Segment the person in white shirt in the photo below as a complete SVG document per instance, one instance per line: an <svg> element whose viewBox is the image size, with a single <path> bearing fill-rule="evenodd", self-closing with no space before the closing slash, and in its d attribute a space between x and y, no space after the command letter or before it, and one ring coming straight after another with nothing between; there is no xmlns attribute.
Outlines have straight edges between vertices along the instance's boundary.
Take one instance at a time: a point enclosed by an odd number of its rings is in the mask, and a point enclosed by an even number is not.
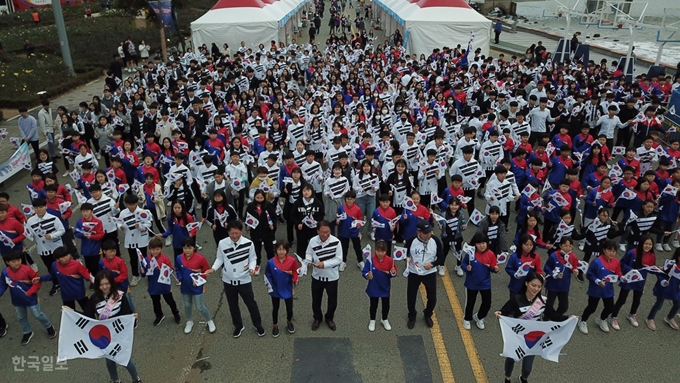
<svg viewBox="0 0 680 383"><path fill-rule="evenodd" d="M258 336L262 337L266 334L261 322L261 317L258 306L255 300L252 285L252 277L255 273L256 261L256 255L252 241L242 236L243 224L239 221L233 221L228 223L226 228L230 237L223 239L218 244L215 261L210 269L206 271L207 276L222 268L222 280L233 324L235 328L233 335L235 338L239 337L245 328L243 324L239 304L239 296L242 298L250 314L252 322L257 332Z"/></svg>
<svg viewBox="0 0 680 383"><path fill-rule="evenodd" d="M614 133L616 128L620 129L628 126L628 122L622 123L617 115L618 111L618 107L614 105L609 105L607 111L607 115L602 116L596 121L596 126L600 126L599 135L605 134L607 141L607 147L612 150L614 139Z"/></svg>
<svg viewBox="0 0 680 383"><path fill-rule="evenodd" d="M342 262L342 249L339 239L331 235L331 231L330 224L326 221L321 220L317 225L317 236L310 239L309 244L306 250L304 268L308 263L313 266L311 287L312 293L312 307L314 320L312 326L312 330L317 330L323 318L331 330L336 331L336 325L334 321L334 316L337 306L338 283L339 277L339 267ZM321 307L324 291L326 291L328 298L328 304L326 313L324 318Z"/></svg>
<svg viewBox="0 0 680 383"><path fill-rule="evenodd" d="M133 276L130 282L130 286L136 286L141 279L139 272L139 260L137 250L141 252L142 256L146 258L149 238L149 230L152 224L152 214L147 210L138 207L139 198L133 194L129 194L125 196L124 202L127 208L122 210L119 214L119 219L118 226L124 233L124 245L128 252L130 259L130 266Z"/></svg>
<svg viewBox="0 0 680 383"><path fill-rule="evenodd" d="M500 210L501 219L507 226L508 217L509 213L508 210L510 203L513 199L513 194L512 183L505 179L508 171L503 165L499 165L494 169L495 178L491 179L487 182L486 189L484 195L487 202L485 213L489 215L489 210L491 206L497 206Z"/></svg>
<svg viewBox="0 0 680 383"><path fill-rule="evenodd" d="M232 186L232 196L234 199L234 206L239 216L242 216L245 209L245 197L247 192L245 185L247 185L248 177L248 171L245 165L240 162L240 153L233 151L230 154L230 158L231 162L225 167L225 174L229 185ZM243 188L238 190L233 187L235 181L238 181Z"/></svg>
<svg viewBox="0 0 680 383"><path fill-rule="evenodd" d="M419 288L421 284L425 286L427 298L427 303L423 312L426 325L429 327L433 326L432 316L436 303L436 277L437 267L443 264L443 245L440 239L432 234L432 226L426 220L420 220L417 224L417 235L413 238L407 241L405 245L407 252L406 266L408 282L407 283L407 298L408 318L407 327L412 330L415 325L416 314L415 303Z"/></svg>
<svg viewBox="0 0 680 383"><path fill-rule="evenodd" d="M36 243L37 252L40 256L48 270L52 273L52 264L54 261L52 254L54 250L63 245L62 237L66 231L60 219L52 214L47 213L47 201L43 198L35 198L32 203L34 209L36 214L27 219L25 226L26 238ZM54 296L60 288L56 275L52 275L53 286L49 293L50 296Z"/></svg>

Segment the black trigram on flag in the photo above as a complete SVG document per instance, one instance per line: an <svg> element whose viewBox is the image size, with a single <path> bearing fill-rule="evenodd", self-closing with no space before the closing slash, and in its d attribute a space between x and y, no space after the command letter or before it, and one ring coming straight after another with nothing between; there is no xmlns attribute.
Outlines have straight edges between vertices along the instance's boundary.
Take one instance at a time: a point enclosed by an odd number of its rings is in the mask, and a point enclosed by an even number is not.
<svg viewBox="0 0 680 383"><path fill-rule="evenodd" d="M541 343L541 348L544 349L552 345L553 344L549 336L545 341Z"/></svg>
<svg viewBox="0 0 680 383"><path fill-rule="evenodd" d="M75 324L80 328L83 329L88 325L90 321L82 317L78 319Z"/></svg>
<svg viewBox="0 0 680 383"><path fill-rule="evenodd" d="M522 348L520 345L515 351L518 360L523 358L526 354L526 353Z"/></svg>
<svg viewBox="0 0 680 383"><path fill-rule="evenodd" d="M115 358L118 353L122 350L122 346L121 348L120 344L116 344L109 353L109 357L110 356L114 358Z"/></svg>
<svg viewBox="0 0 680 383"><path fill-rule="evenodd" d="M554 325L556 326L552 326L550 330L550 331L554 331L562 327L560 326L562 325Z"/></svg>
<svg viewBox="0 0 680 383"><path fill-rule="evenodd" d="M517 334L518 334L525 331L526 329L525 327L520 324L518 324L511 328L511 330Z"/></svg>
<svg viewBox="0 0 680 383"><path fill-rule="evenodd" d="M123 331L125 327L120 319L118 319L111 323L114 329L117 334Z"/></svg>
<svg viewBox="0 0 680 383"><path fill-rule="evenodd" d="M89 351L89 350L86 344L83 340L80 340L73 345L78 353L81 355Z"/></svg>

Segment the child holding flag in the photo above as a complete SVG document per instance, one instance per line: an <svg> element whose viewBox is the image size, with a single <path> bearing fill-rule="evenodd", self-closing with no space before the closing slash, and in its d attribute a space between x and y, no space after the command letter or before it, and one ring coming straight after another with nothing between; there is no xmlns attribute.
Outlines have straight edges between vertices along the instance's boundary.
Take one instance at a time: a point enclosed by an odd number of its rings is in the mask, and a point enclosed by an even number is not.
<svg viewBox="0 0 680 383"><path fill-rule="evenodd" d="M379 198L379 205L372 214L372 221L376 222L372 225L376 241L381 240L385 241L388 247L388 253L391 253L391 246L395 229L397 216L395 210L390 205L390 196L387 194L381 194ZM381 225L383 227L377 227L377 225Z"/></svg>
<svg viewBox="0 0 680 383"><path fill-rule="evenodd" d="M362 270L362 276L369 281L365 292L369 297L370 302L369 313L369 323L368 328L371 332L375 331L375 322L379 300L382 300L382 308L381 323L387 332L391 330L391 326L388 320L388 316L390 308L391 281L397 274L397 269L391 257L387 255L387 246L386 242L382 240L377 240L376 247L374 255L368 257Z"/></svg>
<svg viewBox="0 0 680 383"><path fill-rule="evenodd" d="M168 238L172 234L172 245L174 253L174 258L183 253L183 243L188 239L195 240L197 228L192 225L195 221L193 217L188 213L184 204L182 201L175 201L172 205L172 213L167 218L168 227L165 232L156 234L156 237Z"/></svg>
<svg viewBox="0 0 680 383"><path fill-rule="evenodd" d="M649 329L656 331L655 317L658 312L663 306L665 300L669 300L673 303L671 309L666 317L664 317L664 321L672 328L676 330L680 330L680 328L674 319L676 315L680 310L680 274L680 270L678 265L680 265L680 249L676 249L672 259L668 260L662 274L658 275L658 280L653 289L653 294L656 298L655 303L646 319L646 323Z"/></svg>
<svg viewBox="0 0 680 383"><path fill-rule="evenodd" d="M549 256L543 270L546 276L546 281L545 285L547 292L546 308L545 311L548 320L556 320L556 318L565 314L569 306L568 298L571 282L571 274L578 275L578 270L579 262L577 256L572 252L573 248L573 241L569 236L565 236L557 241L559 248ZM555 300L559 299L559 304L556 310L553 308Z"/></svg>
<svg viewBox="0 0 680 383"><path fill-rule="evenodd" d="M602 246L602 254L597 257L588 267L586 276L589 281L589 286L587 291L588 299L588 304L583 313L579 322L578 327L579 331L587 335L588 331L587 320L594 313L597 308L599 301L602 300L604 307L600 316L596 321L600 328L604 332L609 332L609 327L606 320L614 309L614 289L613 285L616 279L622 276L620 261L615 257L617 251L615 242L611 240L605 240Z"/></svg>
<svg viewBox="0 0 680 383"><path fill-rule="evenodd" d="M463 328L470 331L470 320L474 319L478 328L482 331L485 327L484 320L491 306L491 272L498 273L497 256L493 251L489 249L489 241L487 235L481 232L477 232L471 239L471 245L475 247L467 252L463 255L462 266L466 273L464 285L466 288L466 298L465 315L463 321ZM478 312L473 315L474 308L478 294L481 294L482 302Z"/></svg>
<svg viewBox="0 0 680 383"><path fill-rule="evenodd" d="M77 301L83 311L88 305L88 301L85 286L85 280L94 282L94 278L85 266L72 258L69 250L62 245L53 252L54 261L51 266L51 273L45 275L40 277L41 282L51 280L56 277L61 289L60 289L63 305L75 310L75 302Z"/></svg>
<svg viewBox="0 0 680 383"><path fill-rule="evenodd" d="M128 273L127 266L122 258L123 257L116 256L117 252L117 244L112 240L106 240L102 245L102 249L104 256L99 263L99 267L100 271L104 270L109 272L115 280L118 287L124 293L132 312L136 313L134 302L132 298L130 284L128 280ZM97 286L96 279L94 286L96 291ZM137 326L137 320L135 320L135 329Z"/></svg>
<svg viewBox="0 0 680 383"><path fill-rule="evenodd" d="M180 289L183 298L185 313L187 320L184 330L185 335L191 333L194 325L193 318L192 307L195 303L197 309L204 317L207 322L208 329L210 333L214 333L216 328L211 315L204 303L205 281L206 271L210 268L205 257L200 254L195 252L195 246L192 239L186 239L183 245L183 253L176 257L176 262L177 278L180 283Z"/></svg>
<svg viewBox="0 0 680 383"><path fill-rule="evenodd" d="M511 278L508 287L511 298L520 291L529 272L533 271L539 274L543 273L541 266L541 260L536 251L536 242L530 234L523 233L519 238L517 251L514 252L509 258L506 265L505 270Z"/></svg>
<svg viewBox="0 0 680 383"><path fill-rule="evenodd" d="M290 245L285 241L280 241L276 243L276 256L272 258L267 262L265 270L265 282L268 287L272 302L272 318L273 322L272 337L278 337L280 333L278 322L278 314L280 302L283 298L286 308L286 329L291 335L296 331L293 322L293 286L298 284L299 280L297 259L288 254Z"/></svg>
<svg viewBox="0 0 680 383"><path fill-rule="evenodd" d="M268 260L274 258L274 244L276 240L275 236L277 223L276 208L274 204L267 201L264 190L258 189L254 191L253 200L246 208L246 230L250 232L250 238L253 242L254 247L257 260L257 264L255 267L255 275L260 275L261 252L263 244Z"/></svg>
<svg viewBox="0 0 680 383"><path fill-rule="evenodd" d="M444 262L449 252L453 247L454 252L458 253L462 250L463 234L467 227L468 218L466 213L461 209L462 205L457 198L451 198L444 216L445 222L440 224L443 228L442 240L444 250L442 260L442 265L438 266L439 270L439 274L443 276L445 272ZM461 266L461 260L462 256L460 254L456 256L457 260L455 269L458 276L461 277L465 274Z"/></svg>
<svg viewBox="0 0 680 383"><path fill-rule="evenodd" d="M338 226L338 237L341 243L343 254L343 261L339 267L339 271L345 271L350 241L351 240L356 255L358 268L364 269L363 258L363 253L361 249L361 236L360 232L364 218L361 208L355 204L357 193L353 190L349 190L345 195L345 203L339 206L337 212L336 223Z"/></svg>
<svg viewBox="0 0 680 383"><path fill-rule="evenodd" d="M98 271L101 249L101 243L104 237L105 233L103 226L102 221L93 216L93 205L90 203L83 203L81 207L82 218L77 221L74 231L74 235L81 240L81 252L85 261L85 266L91 275L95 275Z"/></svg>
<svg viewBox="0 0 680 383"><path fill-rule="evenodd" d="M3 255L3 259L8 266L0 272L0 297L10 288L11 301L16 310L19 323L21 324L23 334L21 342L21 345L27 345L33 337L33 333L27 317L28 311L47 329L49 339L55 338L57 334L49 319L42 311L39 304L37 293L41 285L39 276L31 267L22 264L22 257L20 252L13 251ZM6 333L7 325L5 325L1 332Z"/></svg>
<svg viewBox="0 0 680 383"><path fill-rule="evenodd" d="M146 260L146 263L143 267L143 271L148 278L148 284L147 291L152 301L155 318L153 325L157 326L162 322L165 317L161 307L161 295L169 307L174 317L175 323L179 324L181 320L177 306L172 294L169 275L165 278L161 275L163 271L169 269L170 273L174 270L169 258L162 253L163 243L159 238L152 238L149 242L149 250L150 254Z"/></svg>
<svg viewBox="0 0 680 383"><path fill-rule="evenodd" d="M625 275L633 270L638 270L641 276L641 280L630 282L620 282L620 292L611 314L610 323L615 330L620 330L618 319L618 314L620 310L625 303L630 292L633 291L633 300L629 314L627 317L633 327L639 327L636 315L643 293L648 273L644 268L656 265L656 257L654 251L654 242L650 236L641 237L636 248L629 250L623 257L620 262L621 268L621 273Z"/></svg>

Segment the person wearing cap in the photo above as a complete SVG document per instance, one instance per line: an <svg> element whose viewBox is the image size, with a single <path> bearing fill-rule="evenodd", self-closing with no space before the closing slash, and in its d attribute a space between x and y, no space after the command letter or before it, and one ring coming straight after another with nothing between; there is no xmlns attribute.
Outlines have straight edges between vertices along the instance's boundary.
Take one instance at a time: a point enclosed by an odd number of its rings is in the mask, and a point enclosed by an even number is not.
<svg viewBox="0 0 680 383"><path fill-rule="evenodd" d="M413 238L407 241L405 245L407 252L406 266L407 270L407 301L408 317L407 328L414 329L417 312L415 307L416 299L420 285L423 284L426 290L427 304L423 312L426 325L429 327L433 327L432 315L437 302L436 289L436 278L437 266L441 265L443 257L443 245L440 239L432 233L433 227L428 221L420 220L417 225L417 235Z"/></svg>

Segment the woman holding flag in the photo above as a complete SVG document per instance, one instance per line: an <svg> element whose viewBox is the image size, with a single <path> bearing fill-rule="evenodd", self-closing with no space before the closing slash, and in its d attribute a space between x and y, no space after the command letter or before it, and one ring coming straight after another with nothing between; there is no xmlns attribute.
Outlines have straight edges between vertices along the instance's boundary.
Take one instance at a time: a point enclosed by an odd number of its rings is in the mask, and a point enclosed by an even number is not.
<svg viewBox="0 0 680 383"><path fill-rule="evenodd" d="M286 329L291 335L296 331L293 322L293 286L298 284L299 280L297 259L288 254L290 245L285 241L280 241L276 243L276 256L270 259L267 263L265 270L265 282L267 285L272 302L272 319L273 323L272 336L277 338L280 333L278 323L278 314L280 302L283 298L286 308L286 318L287 320ZM301 266L306 268L306 264Z"/></svg>
<svg viewBox="0 0 680 383"><path fill-rule="evenodd" d="M336 222L338 229L338 237L340 240L343 253L343 261L339 267L339 271L345 271L349 248L349 243L351 239L357 260L357 264L360 269L364 269L363 254L361 247L361 235L360 231L362 226L366 224L361 208L355 203L357 194L354 190L349 190L345 195L345 203L339 206L337 211ZM382 223L376 222L376 225L382 225Z"/></svg>
<svg viewBox="0 0 680 383"><path fill-rule="evenodd" d="M453 249L457 259L455 269L458 276L461 277L465 274L461 266L461 255L463 239L463 233L467 227L468 219L467 215L461 208L461 204L457 198L452 198L448 204L444 218L445 222L439 222L440 228L444 225L442 233L443 248L442 265L439 266L439 273L443 276L445 272L445 260L450 250Z"/></svg>
<svg viewBox="0 0 680 383"><path fill-rule="evenodd" d="M618 319L618 314L620 310L625 303L630 292L633 291L633 300L630 312L627 318L633 327L639 327L636 315L641 299L643 293L648 272L645 268L655 266L656 262L656 257L654 251L654 242L650 236L643 236L639 241L637 247L628 251L620 261L622 274L626 275L630 272L631 278L636 278L630 282L620 281L620 292L611 315L610 325L616 330L620 330Z"/></svg>
<svg viewBox="0 0 680 383"><path fill-rule="evenodd" d="M274 204L267 202L265 194L263 190L259 189L254 192L253 200L246 208L246 230L250 232L250 238L253 243L257 260L255 268L255 275L260 275L261 252L263 245L269 261L275 256L274 249L276 226L276 208Z"/></svg>
<svg viewBox="0 0 680 383"><path fill-rule="evenodd" d="M182 201L176 200L172 205L172 213L168 216L167 221L168 227L164 233L157 233L156 236L159 237L166 238L172 235L172 245L175 258L183 252L183 245L184 241L190 238L195 239L197 229L194 218L186 211L186 207Z"/></svg>
<svg viewBox="0 0 680 383"><path fill-rule="evenodd" d="M540 320L546 307L545 298L540 294L544 284L544 277L533 270L528 273L520 290L510 298L500 310L495 312L497 318L504 316L526 320ZM527 355L522 358L522 364L521 373L519 379L521 383L527 383L527 380L532 371L535 355ZM511 358L505 358L505 383L510 383L512 380L511 376L514 368L515 361ZM563 321L567 319L565 315L561 315L551 319L558 321Z"/></svg>
<svg viewBox="0 0 680 383"><path fill-rule="evenodd" d="M517 251L510 256L506 265L505 270L511 278L508 287L511 298L521 290L524 282L529 272L533 271L539 274L543 273L541 266L541 260L536 251L536 241L532 238L531 234L523 233L519 238Z"/></svg>
<svg viewBox="0 0 680 383"><path fill-rule="evenodd" d="M587 320L594 313L597 308L599 301L602 300L604 307L600 316L596 321L600 328L604 332L609 332L609 327L606 320L614 309L614 289L613 284L622 276L620 263L616 256L616 245L614 241L606 239L602 245L602 254L597 257L589 266L587 270L586 275L589 281L589 286L587 290L588 300L588 304L583 313L579 322L578 327L579 331L587 335L588 331Z"/></svg>
<svg viewBox="0 0 680 383"><path fill-rule="evenodd" d="M132 315L137 319L137 313L134 313L123 291L118 290L118 287L111 273L107 270L102 270L95 276L94 283L94 292L89 299L89 304L83 315L96 320L103 320L126 315ZM105 359L107 368L111 381L115 383L119 383L116 363L109 359ZM131 358L129 362L125 367L128 371L133 379L133 383L142 383L134 363Z"/></svg>

